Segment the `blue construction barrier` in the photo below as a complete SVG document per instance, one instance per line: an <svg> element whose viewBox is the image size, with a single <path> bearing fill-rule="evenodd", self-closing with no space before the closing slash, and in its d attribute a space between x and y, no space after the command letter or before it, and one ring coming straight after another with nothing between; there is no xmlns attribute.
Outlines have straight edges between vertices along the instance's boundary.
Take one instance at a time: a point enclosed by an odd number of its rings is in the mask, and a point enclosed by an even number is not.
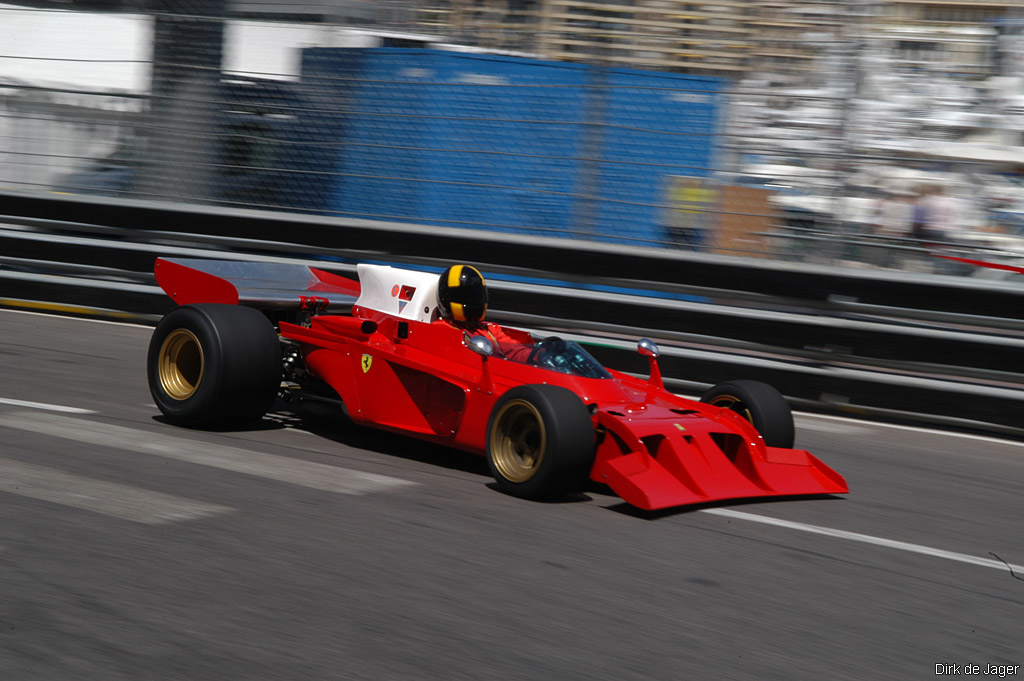
<svg viewBox="0 0 1024 681"><path fill-rule="evenodd" d="M302 197L324 203L306 208L346 216L490 229L496 231L659 243L667 240L661 221L666 175L706 177L710 172L726 81L716 78L600 67L515 57L400 48L352 49L315 48L304 51L301 91L311 106L296 129L294 142L307 145L302 174L310 181Z"/></svg>

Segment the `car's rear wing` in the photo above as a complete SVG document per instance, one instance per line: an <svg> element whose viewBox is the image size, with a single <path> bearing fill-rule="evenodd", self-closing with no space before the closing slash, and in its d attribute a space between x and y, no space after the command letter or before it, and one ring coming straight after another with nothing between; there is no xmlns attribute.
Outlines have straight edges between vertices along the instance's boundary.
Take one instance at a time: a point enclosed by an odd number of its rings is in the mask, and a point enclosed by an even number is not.
<svg viewBox="0 0 1024 681"><path fill-rule="evenodd" d="M182 258L158 258L154 267L155 278L161 287L177 304L216 303L243 305L260 309L334 311L350 311L360 292L359 282L335 274L304 265L284 263L268 263Z"/></svg>

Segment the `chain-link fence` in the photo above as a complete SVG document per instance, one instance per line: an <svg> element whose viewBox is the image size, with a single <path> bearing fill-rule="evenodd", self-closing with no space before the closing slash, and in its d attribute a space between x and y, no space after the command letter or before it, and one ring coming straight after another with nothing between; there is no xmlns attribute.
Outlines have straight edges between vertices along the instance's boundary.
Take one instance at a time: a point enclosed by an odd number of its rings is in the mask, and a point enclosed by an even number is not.
<svg viewBox="0 0 1024 681"><path fill-rule="evenodd" d="M901 2L638 2L622 5L564 0L455 0L436 2L335 0L329 4L230 2L223 0L130 0L87 11L75 2L0 5L0 185L9 189L200 203L611 241L750 256L975 275L1003 273L935 254L1014 267L1024 256L1024 187L1017 172L1023 165L1020 25L1013 12L909 15Z"/></svg>

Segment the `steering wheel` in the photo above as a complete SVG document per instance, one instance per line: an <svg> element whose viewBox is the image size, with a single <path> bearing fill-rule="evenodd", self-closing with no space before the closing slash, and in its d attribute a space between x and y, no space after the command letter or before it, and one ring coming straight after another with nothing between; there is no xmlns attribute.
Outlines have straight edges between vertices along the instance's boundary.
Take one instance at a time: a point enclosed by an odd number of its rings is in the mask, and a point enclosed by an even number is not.
<svg viewBox="0 0 1024 681"><path fill-rule="evenodd" d="M531 352L527 360L527 364L539 366L548 359L549 354L560 345L564 343L562 338L555 336L549 336L537 342Z"/></svg>

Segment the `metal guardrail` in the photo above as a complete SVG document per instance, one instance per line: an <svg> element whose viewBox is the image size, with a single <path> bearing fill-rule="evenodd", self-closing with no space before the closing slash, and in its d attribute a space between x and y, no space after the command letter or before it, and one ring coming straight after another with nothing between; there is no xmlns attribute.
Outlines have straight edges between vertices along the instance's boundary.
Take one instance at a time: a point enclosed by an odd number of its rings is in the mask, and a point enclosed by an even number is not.
<svg viewBox="0 0 1024 681"><path fill-rule="evenodd" d="M582 339L605 364L643 374L647 362L635 353L635 339L650 335L663 346L662 369L671 386L690 393L735 376L771 382L802 407L943 423L1019 435L1024 434L1024 318L1024 285L935 276L851 271L570 241L518 237L421 226L182 206L22 197L3 197L8 213L0 221L0 306L45 306L65 312L153 322L174 305L155 284L151 269L157 255L299 262L351 274L357 261L370 261L439 268L455 260L477 263L490 277L493 319Z"/></svg>
<svg viewBox="0 0 1024 681"><path fill-rule="evenodd" d="M182 204L61 197L50 194L29 195L0 192L2 212L21 225L28 219L96 226L154 235L167 232L212 245L225 238L247 241L256 252L299 252L411 262L472 261L493 271L530 277L553 275L565 282L677 293L719 294L732 300L741 295L755 302L776 300L804 307L834 308L836 303L851 302L901 310L1019 319L1024 284L897 272L839 269L831 266L784 262L546 237L520 236L464 229Z"/></svg>

